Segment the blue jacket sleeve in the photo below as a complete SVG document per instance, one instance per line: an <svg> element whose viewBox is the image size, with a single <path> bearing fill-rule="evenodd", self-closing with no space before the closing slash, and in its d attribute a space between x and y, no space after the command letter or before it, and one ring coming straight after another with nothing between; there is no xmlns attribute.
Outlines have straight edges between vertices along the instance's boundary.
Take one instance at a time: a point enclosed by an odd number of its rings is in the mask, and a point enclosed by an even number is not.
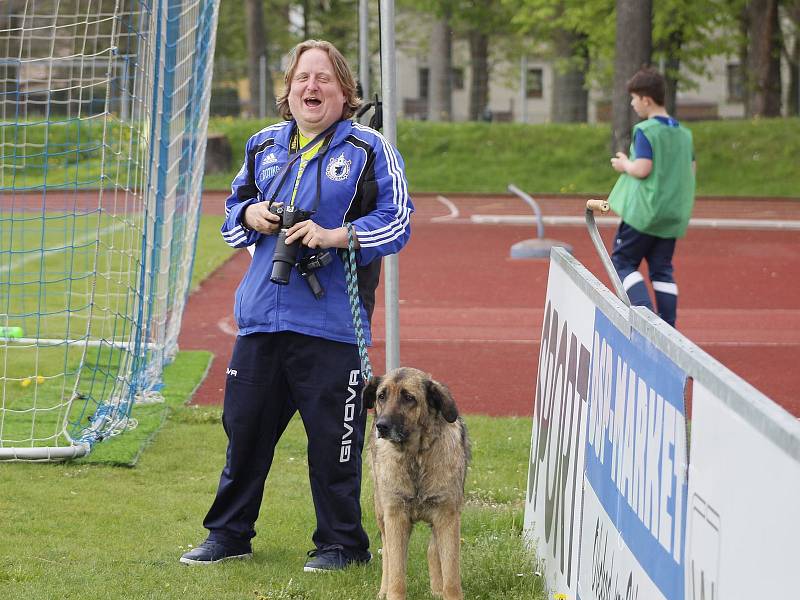
<svg viewBox="0 0 800 600"><path fill-rule="evenodd" d="M410 218L414 208L408 193L408 186L404 171L404 163L398 151L381 135L377 134L375 173L377 188L376 206L373 211L353 221L360 247L358 254L358 264L363 266L380 257L399 252L410 238Z"/></svg>
<svg viewBox="0 0 800 600"><path fill-rule="evenodd" d="M242 218L246 207L255 202L259 202L259 191L255 183L255 167L254 158L251 151L251 145L253 138L246 143L244 163L231 184L231 195L225 200L225 209L226 217L221 229L221 233L225 242L236 249L252 245L261 237L261 233L245 228L242 223Z"/></svg>

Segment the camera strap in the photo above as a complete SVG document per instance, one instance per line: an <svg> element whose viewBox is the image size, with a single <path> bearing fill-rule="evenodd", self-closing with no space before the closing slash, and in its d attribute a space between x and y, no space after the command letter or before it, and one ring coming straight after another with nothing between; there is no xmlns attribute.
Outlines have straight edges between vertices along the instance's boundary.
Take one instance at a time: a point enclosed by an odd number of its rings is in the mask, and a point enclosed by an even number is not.
<svg viewBox="0 0 800 600"><path fill-rule="evenodd" d="M302 158L303 153L312 148L323 140L325 140L318 153L320 164L329 147L339 122L339 120L327 129L318 135L304 146L300 147L299 136L299 131L295 126L295 132L292 134L289 146L289 155L283 169L277 184L269 198L269 207L275 202L289 175L292 167L296 162ZM313 210L316 210L319 202L319 180L317 186L317 194ZM318 181L320 176L320 170L318 167Z"/></svg>
<svg viewBox="0 0 800 600"><path fill-rule="evenodd" d="M346 222L345 226L348 232L348 245L345 262L345 274L350 306L361 365L362 380L365 384L372 376L372 369L367 350L360 310L360 300L359 295L355 245L356 233L352 223Z"/></svg>

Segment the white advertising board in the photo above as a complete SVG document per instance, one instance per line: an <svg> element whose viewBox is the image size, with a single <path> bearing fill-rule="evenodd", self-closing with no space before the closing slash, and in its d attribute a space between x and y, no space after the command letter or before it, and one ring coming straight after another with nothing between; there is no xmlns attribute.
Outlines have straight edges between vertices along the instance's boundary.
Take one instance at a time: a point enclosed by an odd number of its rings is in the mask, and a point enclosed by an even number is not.
<svg viewBox="0 0 800 600"><path fill-rule="evenodd" d="M587 398L593 325L587 316L594 313L594 305L555 261L551 261L540 353L533 419L533 427L524 523L527 538L543 562L547 584L551 591L574 599L577 587L581 507L587 407Z"/></svg>
<svg viewBox="0 0 800 600"><path fill-rule="evenodd" d="M757 598L800 598L800 464L696 380L693 386L691 442L691 460L688 495L688 523L686 557L686 600L751 600Z"/></svg>
<svg viewBox="0 0 800 600"><path fill-rule="evenodd" d="M687 485L687 461L684 399L685 373L638 332L632 331L630 337L622 334L598 309L595 314L591 369L581 545L577 599L582 600L624 599L629 600L681 600L684 596L684 557Z"/></svg>
<svg viewBox="0 0 800 600"><path fill-rule="evenodd" d="M569 600L750 600L757 598L800 598L800 422L647 310L622 306L599 281L566 252L554 249L551 262L532 424L532 440L524 522L526 537L537 552L551 598ZM684 392L688 376L693 379L691 443L687 450Z"/></svg>

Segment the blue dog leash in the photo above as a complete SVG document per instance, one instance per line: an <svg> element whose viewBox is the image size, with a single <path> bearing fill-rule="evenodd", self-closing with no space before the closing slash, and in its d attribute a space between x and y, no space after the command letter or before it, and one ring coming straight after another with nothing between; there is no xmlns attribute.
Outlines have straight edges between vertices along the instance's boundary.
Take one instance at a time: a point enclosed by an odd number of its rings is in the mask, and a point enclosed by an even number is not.
<svg viewBox="0 0 800 600"><path fill-rule="evenodd" d="M360 310L360 300L359 298L355 243L356 235L353 223L346 222L345 226L348 232L348 247L346 252L347 256L345 262L345 274L350 306L361 365L361 372L364 385L372 376L372 369L367 350Z"/></svg>

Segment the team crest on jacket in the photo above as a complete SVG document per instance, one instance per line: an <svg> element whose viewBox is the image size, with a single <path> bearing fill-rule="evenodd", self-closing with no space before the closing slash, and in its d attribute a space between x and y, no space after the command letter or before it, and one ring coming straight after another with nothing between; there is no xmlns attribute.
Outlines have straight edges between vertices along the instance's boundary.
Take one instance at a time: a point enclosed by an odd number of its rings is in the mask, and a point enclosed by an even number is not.
<svg viewBox="0 0 800 600"><path fill-rule="evenodd" d="M326 169L326 176L333 181L343 181L348 177L350 170L351 163L352 161L345 159L343 153L335 158L331 158Z"/></svg>

